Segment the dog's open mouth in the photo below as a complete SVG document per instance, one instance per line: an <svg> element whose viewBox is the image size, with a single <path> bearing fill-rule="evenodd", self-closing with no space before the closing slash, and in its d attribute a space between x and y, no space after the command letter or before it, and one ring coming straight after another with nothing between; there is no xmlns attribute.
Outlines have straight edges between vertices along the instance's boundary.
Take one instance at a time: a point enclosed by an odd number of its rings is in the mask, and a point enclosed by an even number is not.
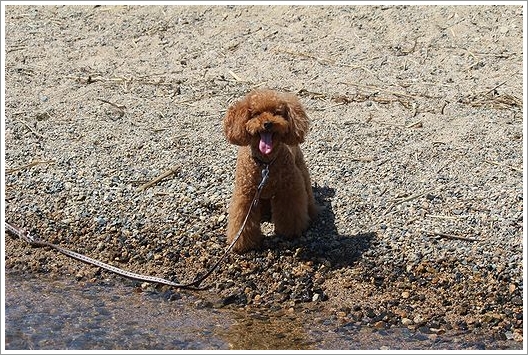
<svg viewBox="0 0 528 355"><path fill-rule="evenodd" d="M266 155L270 154L273 148L273 143L272 139L273 135L271 132L260 132L260 136L259 149L262 154Z"/></svg>

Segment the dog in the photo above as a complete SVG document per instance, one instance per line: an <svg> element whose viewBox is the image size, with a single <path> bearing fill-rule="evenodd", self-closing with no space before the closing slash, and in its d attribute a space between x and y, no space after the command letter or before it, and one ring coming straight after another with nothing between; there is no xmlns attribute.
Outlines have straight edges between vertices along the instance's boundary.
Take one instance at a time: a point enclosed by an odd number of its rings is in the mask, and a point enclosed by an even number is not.
<svg viewBox="0 0 528 355"><path fill-rule="evenodd" d="M262 170L268 168L269 178L261 190L258 203L254 205L239 238L232 248L238 254L260 247L263 237L260 226L263 216L271 216L275 234L288 239L299 237L317 216L319 208L314 199L309 172L299 145L303 143L309 130L310 121L301 103L295 95L268 89L252 90L243 98L229 107L223 120L224 133L230 143L239 146L236 165L234 192L229 205L228 215L227 238L230 244L234 241L247 215L262 179Z"/></svg>

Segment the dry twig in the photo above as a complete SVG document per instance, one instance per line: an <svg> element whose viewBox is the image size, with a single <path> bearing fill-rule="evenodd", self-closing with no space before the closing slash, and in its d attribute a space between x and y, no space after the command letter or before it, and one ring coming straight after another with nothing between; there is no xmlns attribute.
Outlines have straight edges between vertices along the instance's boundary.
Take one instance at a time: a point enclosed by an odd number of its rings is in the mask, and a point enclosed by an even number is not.
<svg viewBox="0 0 528 355"><path fill-rule="evenodd" d="M392 95L396 97L405 97L415 99L423 98L434 99L441 99L441 97L434 97L429 95L423 94L410 94L402 92L390 90L379 87L372 85L364 85L356 83L351 83L345 82L344 84L356 87L360 89L367 89Z"/></svg>
<svg viewBox="0 0 528 355"><path fill-rule="evenodd" d="M279 48L275 48L275 51L280 52L281 52L295 56L298 56L316 60L317 61L326 64L333 64L336 62L333 60L322 58L309 54L295 51L291 51L286 49Z"/></svg>
<svg viewBox="0 0 528 355"><path fill-rule="evenodd" d="M7 169L6 170L6 174L9 173L11 173L29 168L40 164L51 164L55 163L55 160L48 160L46 161L34 161L30 163L23 166L17 168Z"/></svg>
<svg viewBox="0 0 528 355"><path fill-rule="evenodd" d="M510 165L502 164L501 164L497 162L489 161L485 160L487 161L483 161L488 164L511 169L515 171L522 172L522 168L518 168Z"/></svg>
<svg viewBox="0 0 528 355"><path fill-rule="evenodd" d="M163 179L177 172L180 169L177 167L175 167L170 169L154 179L138 187L138 191L143 191L149 188L157 183Z"/></svg>
<svg viewBox="0 0 528 355"><path fill-rule="evenodd" d="M437 238L444 238L461 240L474 242L475 241L479 241L479 239L475 238L471 238L459 236L451 234L445 233L438 231L426 231L424 230L422 231L428 234L437 236Z"/></svg>
<svg viewBox="0 0 528 355"><path fill-rule="evenodd" d="M244 81L242 79L231 70L228 70L228 73L238 82Z"/></svg>
<svg viewBox="0 0 528 355"><path fill-rule="evenodd" d="M424 191L426 192L419 193L408 197L396 198L394 202L395 204L399 204L413 200L421 197L433 191Z"/></svg>
<svg viewBox="0 0 528 355"><path fill-rule="evenodd" d="M421 197L434 191L435 190L430 190L432 191L427 191L417 194L407 197L398 198L394 199L390 206L387 209L383 214L384 215L388 214L395 206Z"/></svg>
<svg viewBox="0 0 528 355"><path fill-rule="evenodd" d="M468 217L466 216L453 216L441 215L437 215L427 214L426 217L432 218L443 219L454 220L459 219L463 219Z"/></svg>
<svg viewBox="0 0 528 355"><path fill-rule="evenodd" d="M414 122L404 127L406 128L421 128L423 127L423 123L422 120L421 120Z"/></svg>
<svg viewBox="0 0 528 355"><path fill-rule="evenodd" d="M23 124L35 135L40 138L44 138L45 137L41 134L37 132L25 121L21 119L15 117L15 119L19 121L19 122Z"/></svg>
<svg viewBox="0 0 528 355"><path fill-rule="evenodd" d="M125 105L121 105L110 102L106 100L102 99L99 98L98 100L104 103L108 104L117 109L119 113L119 117L120 117L124 116L126 107Z"/></svg>
<svg viewBox="0 0 528 355"><path fill-rule="evenodd" d="M174 84L169 82L165 82L161 79L157 81L148 79L147 80L148 76L134 77L135 76L126 77L122 77L116 76L108 78L107 77L99 76L87 75L89 76L66 76L67 79L72 79L84 84L89 84L97 82L110 83L123 84L127 85L133 83L133 82L141 84L149 85L162 86L171 86Z"/></svg>
<svg viewBox="0 0 528 355"><path fill-rule="evenodd" d="M366 156L364 157L353 158L350 160L354 161L363 162L372 162L378 160L378 158L374 156Z"/></svg>
<svg viewBox="0 0 528 355"><path fill-rule="evenodd" d="M496 109L510 109L508 110L522 109L523 105L522 99L518 97L512 95L506 94L501 94L496 90L500 87L504 85L508 81L504 81L489 90L484 91L480 93L474 94L467 97L462 102L470 105L476 107L481 107L485 106L490 107Z"/></svg>

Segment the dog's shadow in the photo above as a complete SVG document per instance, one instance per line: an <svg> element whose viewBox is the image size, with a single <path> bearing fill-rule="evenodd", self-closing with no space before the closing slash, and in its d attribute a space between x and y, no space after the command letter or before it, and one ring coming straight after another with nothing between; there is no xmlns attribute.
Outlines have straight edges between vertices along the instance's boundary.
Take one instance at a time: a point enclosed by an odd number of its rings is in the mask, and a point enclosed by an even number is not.
<svg viewBox="0 0 528 355"><path fill-rule="evenodd" d="M371 231L367 231L354 235L343 235L338 232L335 219L335 215L332 209L331 199L335 196L335 189L328 187L323 187L315 186L313 190L316 201L320 207L320 212L317 220L313 221L309 229L302 237L292 241L284 242L279 242L279 248L298 249L299 251L297 255L301 260L310 260L318 264L326 264L329 262L330 269L338 269L353 265L365 251L369 249L373 238L375 237L375 233ZM273 243L277 246L277 240L270 240L264 244ZM269 248L274 248L270 244Z"/></svg>

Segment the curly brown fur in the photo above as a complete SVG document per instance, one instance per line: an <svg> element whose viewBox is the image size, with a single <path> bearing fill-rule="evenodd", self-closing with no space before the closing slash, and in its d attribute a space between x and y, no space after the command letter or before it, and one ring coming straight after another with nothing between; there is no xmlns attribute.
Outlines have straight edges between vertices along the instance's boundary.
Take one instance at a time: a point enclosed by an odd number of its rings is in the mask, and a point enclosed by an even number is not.
<svg viewBox="0 0 528 355"><path fill-rule="evenodd" d="M260 225L262 216L271 213L271 221L274 225L276 234L289 238L299 237L312 220L316 218L318 210L313 195L310 176L299 146L304 140L309 128L309 120L300 102L294 95L270 90L256 90L249 93L246 97L229 107L224 119L224 133L231 144L239 145L236 168L234 190L230 205L227 231L228 243L232 242L240 228L255 195L257 187L261 180L261 171L265 165L269 163L269 178L261 193L259 202L254 208L240 237L234 246L236 252L241 253L258 247L262 239Z"/></svg>

